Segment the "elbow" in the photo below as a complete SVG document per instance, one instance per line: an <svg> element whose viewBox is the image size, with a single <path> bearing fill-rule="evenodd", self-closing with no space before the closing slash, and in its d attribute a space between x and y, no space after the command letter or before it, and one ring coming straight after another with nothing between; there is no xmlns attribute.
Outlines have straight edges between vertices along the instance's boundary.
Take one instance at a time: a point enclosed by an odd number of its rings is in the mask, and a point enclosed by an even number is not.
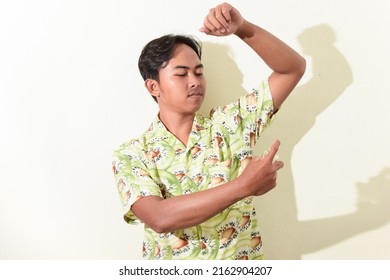
<svg viewBox="0 0 390 280"><path fill-rule="evenodd" d="M164 201L161 197L151 196L143 197L133 204L131 209L134 215L147 227L151 229L157 233L165 233L170 232L176 229L177 220L176 220L174 215L172 215L172 208L164 206Z"/></svg>
<svg viewBox="0 0 390 280"><path fill-rule="evenodd" d="M154 225L148 225L153 231L159 234L162 234L170 232L166 227L153 224Z"/></svg>
<svg viewBox="0 0 390 280"><path fill-rule="evenodd" d="M305 58L301 56L300 59L298 70L297 70L299 75L300 75L301 78L304 74L306 70L306 62Z"/></svg>
<svg viewBox="0 0 390 280"><path fill-rule="evenodd" d="M168 233L174 231L175 229L174 227L170 225L168 221L162 217L159 217L159 215L158 215L152 219L152 220L145 224L149 227L155 232L159 234Z"/></svg>

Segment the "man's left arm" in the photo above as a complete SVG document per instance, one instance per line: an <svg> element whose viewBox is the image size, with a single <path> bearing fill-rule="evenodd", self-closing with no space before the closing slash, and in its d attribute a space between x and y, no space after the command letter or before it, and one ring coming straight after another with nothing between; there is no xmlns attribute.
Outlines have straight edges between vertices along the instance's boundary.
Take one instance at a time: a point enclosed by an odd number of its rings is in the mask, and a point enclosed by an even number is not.
<svg viewBox="0 0 390 280"><path fill-rule="evenodd" d="M200 31L212 36L225 36L235 34L254 50L259 56L273 71L269 78L269 85L273 100L274 106L274 112L278 111L285 100L295 87L305 72L306 64L305 59L294 50L274 35L260 27L244 19L236 8L227 3L223 3L210 10L204 21L204 25Z"/></svg>

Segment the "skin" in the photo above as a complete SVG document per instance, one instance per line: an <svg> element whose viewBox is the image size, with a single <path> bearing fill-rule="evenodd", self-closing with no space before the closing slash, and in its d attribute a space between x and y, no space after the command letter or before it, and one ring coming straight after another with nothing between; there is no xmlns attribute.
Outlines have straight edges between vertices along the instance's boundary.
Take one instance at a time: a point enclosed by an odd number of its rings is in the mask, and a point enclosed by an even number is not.
<svg viewBox="0 0 390 280"><path fill-rule="evenodd" d="M243 198L254 195L258 196L266 193L276 186L277 171L283 167L283 161L273 160L279 148L280 142L276 140L265 157L253 157L241 175L229 182L207 190L166 199L156 196L148 196L140 199L132 205L132 210L139 219L158 233L169 232L197 225L212 217ZM256 25L244 19L237 9L226 2L209 10L200 31L212 36L225 36L234 35L238 37L257 53L260 57L273 71L269 78L269 83L275 110L277 112L282 104L300 80L305 70L305 60L297 53L287 45L270 33ZM199 109L204 99L206 85L200 60L192 49L184 45L178 45L171 60L159 71L159 82L152 80L144 81L148 92L157 98L160 111L159 115L160 119L171 133L186 145L193 122L195 114Z"/></svg>
<svg viewBox="0 0 390 280"><path fill-rule="evenodd" d="M206 82L203 73L203 67L200 60L195 52L189 46L180 43L176 48L173 56L167 65L159 71L159 83L155 80L147 80L145 84L150 93L157 98L159 107L159 118L170 131L173 134L186 145L192 125L194 116L201 106L205 96Z"/></svg>

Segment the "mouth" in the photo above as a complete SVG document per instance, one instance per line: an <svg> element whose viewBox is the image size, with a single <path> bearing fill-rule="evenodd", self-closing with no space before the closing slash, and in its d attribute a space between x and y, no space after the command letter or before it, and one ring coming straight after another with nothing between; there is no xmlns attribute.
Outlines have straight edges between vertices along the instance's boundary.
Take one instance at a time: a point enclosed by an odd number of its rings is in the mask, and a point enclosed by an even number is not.
<svg viewBox="0 0 390 280"><path fill-rule="evenodd" d="M195 92L190 92L188 95L188 97L203 97L204 93L203 95L203 92L199 91L193 91Z"/></svg>

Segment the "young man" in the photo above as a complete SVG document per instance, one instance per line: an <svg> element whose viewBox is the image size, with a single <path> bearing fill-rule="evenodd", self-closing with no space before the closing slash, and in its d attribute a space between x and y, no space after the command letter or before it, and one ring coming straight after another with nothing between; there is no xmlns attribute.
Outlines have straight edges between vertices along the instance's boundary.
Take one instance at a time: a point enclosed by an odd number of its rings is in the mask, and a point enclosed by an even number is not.
<svg viewBox="0 0 390 280"><path fill-rule="evenodd" d="M305 60L288 46L268 32L244 19L238 11L228 3L224 3L210 10L200 31L209 35L220 36L236 35L252 48L273 71L267 81L262 82L260 88L228 105L215 108L207 119L196 114L204 99L206 87L201 60L201 48L197 41L188 36L168 35L153 40L144 47L139 60L139 67L148 91L159 105L159 114L148 130L139 137L124 144L114 152L113 168L119 193L124 207L124 218L129 223L143 222L145 226L143 246L143 259L263 259L262 242L251 198L266 193L276 186L277 172L284 164L274 158L279 146L279 141L275 141L267 155L260 157L252 155L253 146L263 130L302 77L305 69Z"/></svg>

